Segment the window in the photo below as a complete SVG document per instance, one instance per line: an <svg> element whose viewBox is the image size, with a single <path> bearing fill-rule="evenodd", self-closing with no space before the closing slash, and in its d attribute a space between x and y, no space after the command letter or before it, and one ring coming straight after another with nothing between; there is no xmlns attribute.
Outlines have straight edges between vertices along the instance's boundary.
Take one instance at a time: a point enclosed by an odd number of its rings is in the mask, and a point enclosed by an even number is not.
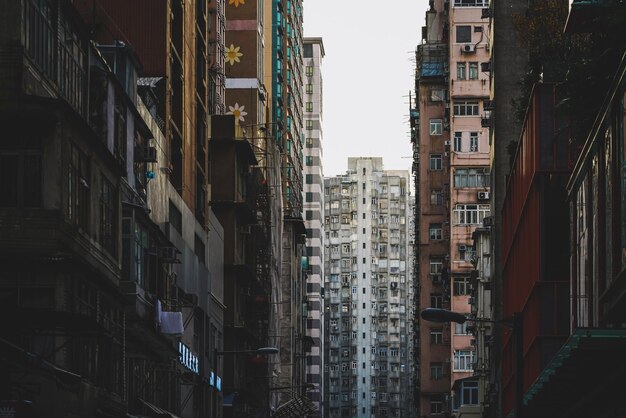
<svg viewBox="0 0 626 418"><path fill-rule="evenodd" d="M489 187L490 183L490 178L488 168L456 168L454 172L454 177L453 179L455 188L478 188Z"/></svg>
<svg viewBox="0 0 626 418"><path fill-rule="evenodd" d="M456 152L462 152L462 132L455 132L454 135L453 151Z"/></svg>
<svg viewBox="0 0 626 418"><path fill-rule="evenodd" d="M305 176L305 180L306 184L313 184L313 175L311 174L306 174Z"/></svg>
<svg viewBox="0 0 626 418"><path fill-rule="evenodd" d="M313 85L311 83L307 83L305 87L305 92L308 94L312 94L313 92Z"/></svg>
<svg viewBox="0 0 626 418"><path fill-rule="evenodd" d="M433 281L437 281L441 280L441 275L443 267L443 263L441 259L430 259L429 262L429 273Z"/></svg>
<svg viewBox="0 0 626 418"><path fill-rule="evenodd" d="M306 130L312 130L313 128L313 121L311 120L306 120Z"/></svg>
<svg viewBox="0 0 626 418"><path fill-rule="evenodd" d="M434 206L439 206L443 204L443 197L442 190L431 190L430 200L430 204Z"/></svg>
<svg viewBox="0 0 626 418"><path fill-rule="evenodd" d="M41 206L42 187L41 166L41 157L38 151L11 151L0 154L0 207L16 207L20 206L31 207L37 207Z"/></svg>
<svg viewBox="0 0 626 418"><path fill-rule="evenodd" d="M430 297L431 299L431 307L434 308L442 308L443 301L443 297L442 294L435 293L431 293Z"/></svg>
<svg viewBox="0 0 626 418"><path fill-rule="evenodd" d="M68 199L68 219L75 225L87 231L89 223L90 191L90 171L89 162L87 156L75 146L71 145L69 158Z"/></svg>
<svg viewBox="0 0 626 418"><path fill-rule="evenodd" d="M466 277L455 277L454 279L453 292L454 296L458 296L469 295L470 293L470 279Z"/></svg>
<svg viewBox="0 0 626 418"><path fill-rule="evenodd" d="M477 80L478 78L478 62L470 62L469 65L469 80Z"/></svg>
<svg viewBox="0 0 626 418"><path fill-rule="evenodd" d="M147 255L150 247L148 233L144 228L137 223L135 223L134 238L134 247L135 264L134 262L135 270L135 280L141 287L145 286L146 273L147 269Z"/></svg>
<svg viewBox="0 0 626 418"><path fill-rule="evenodd" d="M430 332L430 343L433 344L442 344L443 342L443 332L441 328L437 328L435 329L431 329Z"/></svg>
<svg viewBox="0 0 626 418"><path fill-rule="evenodd" d="M430 135L436 136L441 135L442 135L443 125L442 119L430 119L429 125L430 127Z"/></svg>
<svg viewBox="0 0 626 418"><path fill-rule="evenodd" d="M472 152L477 152L479 151L478 146L479 141L478 140L478 132L471 132L470 135L470 146L469 151Z"/></svg>
<svg viewBox="0 0 626 418"><path fill-rule="evenodd" d="M478 381L464 381L461 383L460 402L461 405L478 405Z"/></svg>
<svg viewBox="0 0 626 418"><path fill-rule="evenodd" d="M479 106L478 101L458 101L454 103L453 110L453 114L456 116L479 116Z"/></svg>
<svg viewBox="0 0 626 418"><path fill-rule="evenodd" d="M443 414L444 409L443 408L443 402L438 400L433 400L431 401L430 402L430 406L431 414Z"/></svg>
<svg viewBox="0 0 626 418"><path fill-rule="evenodd" d="M305 159L305 165L308 166L313 166L313 157L311 156L306 156Z"/></svg>
<svg viewBox="0 0 626 418"><path fill-rule="evenodd" d="M430 154L429 163L429 170L434 171L442 170L442 155L440 154Z"/></svg>
<svg viewBox="0 0 626 418"><path fill-rule="evenodd" d="M478 204L456 204L454 211L454 221L455 225L478 225L482 224L484 217L491 215L490 214L490 205L488 204L476 205Z"/></svg>
<svg viewBox="0 0 626 418"><path fill-rule="evenodd" d="M443 239L442 228L442 224L436 223L438 224L430 224L429 227L429 236L430 240L441 240Z"/></svg>
<svg viewBox="0 0 626 418"><path fill-rule="evenodd" d="M312 148L313 146L313 138L306 138L305 141L305 146L308 148Z"/></svg>
<svg viewBox="0 0 626 418"><path fill-rule="evenodd" d="M309 102L309 101L305 103L306 107L306 112L313 112L313 102Z"/></svg>
<svg viewBox="0 0 626 418"><path fill-rule="evenodd" d="M470 350L456 350L454 353L454 371L473 371L473 364L475 359L475 355L474 351Z"/></svg>
<svg viewBox="0 0 626 418"><path fill-rule="evenodd" d="M306 76L313 76L313 66L307 65L305 70Z"/></svg>
<svg viewBox="0 0 626 418"><path fill-rule="evenodd" d="M439 362L432 362L434 363L430 363L430 378L433 380L438 380L443 378L443 363Z"/></svg>
<svg viewBox="0 0 626 418"><path fill-rule="evenodd" d="M456 27L456 42L459 43L470 43L472 42L471 37L471 26L461 25L457 26Z"/></svg>
<svg viewBox="0 0 626 418"><path fill-rule="evenodd" d="M303 47L303 54L304 58L312 58L313 56L313 45L311 44L304 44Z"/></svg>
<svg viewBox="0 0 626 418"><path fill-rule="evenodd" d="M101 177L100 204L100 217L99 234L100 242L105 249L112 255L115 255L116 243L116 206L117 206L115 190L112 183L102 175Z"/></svg>
<svg viewBox="0 0 626 418"><path fill-rule="evenodd" d="M454 331L455 335L468 335L467 328L467 322L463 323L464 324L455 323L455 329Z"/></svg>
<svg viewBox="0 0 626 418"><path fill-rule="evenodd" d="M466 63L464 62L457 62L457 80L466 80L467 76L466 75Z"/></svg>
<svg viewBox="0 0 626 418"><path fill-rule="evenodd" d="M471 262L474 258L474 250L472 246L470 245L464 244L460 244L457 246L458 252L458 260L467 261Z"/></svg>
<svg viewBox="0 0 626 418"><path fill-rule="evenodd" d="M431 87L430 94L430 100L433 102L440 102L445 100L445 89L438 87Z"/></svg>
<svg viewBox="0 0 626 418"><path fill-rule="evenodd" d="M306 202L311 203L309 202L313 202L313 193L311 192L306 192Z"/></svg>

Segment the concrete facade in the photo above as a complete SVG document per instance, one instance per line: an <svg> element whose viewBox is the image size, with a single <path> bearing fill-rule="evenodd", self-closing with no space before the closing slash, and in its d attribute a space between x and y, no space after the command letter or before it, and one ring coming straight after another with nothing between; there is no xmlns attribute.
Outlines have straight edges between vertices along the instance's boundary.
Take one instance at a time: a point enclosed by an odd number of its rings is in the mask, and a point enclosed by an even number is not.
<svg viewBox="0 0 626 418"><path fill-rule="evenodd" d="M323 381L324 317L323 305L324 301L324 236L323 232L324 198L323 169L322 165L323 149L322 109L323 104L322 61L325 54L322 38L304 38L304 74L306 83L313 86L311 93L305 93L304 120L313 120L313 129L306 130L304 149L304 189L303 193L305 226L307 230L307 250L308 264L306 274L306 293L308 305L307 335L313 339L313 345L307 359L307 384L313 385L309 391L309 396L318 411L316 416L320 417L323 409ZM307 199L307 194L318 195L320 199Z"/></svg>
<svg viewBox="0 0 626 418"><path fill-rule="evenodd" d="M348 170L345 175L325 179L325 275L326 279L325 292L325 416L339 417L412 416L412 343L413 287L408 264L410 200L409 195L409 173L405 171L384 171L381 158L348 158Z"/></svg>

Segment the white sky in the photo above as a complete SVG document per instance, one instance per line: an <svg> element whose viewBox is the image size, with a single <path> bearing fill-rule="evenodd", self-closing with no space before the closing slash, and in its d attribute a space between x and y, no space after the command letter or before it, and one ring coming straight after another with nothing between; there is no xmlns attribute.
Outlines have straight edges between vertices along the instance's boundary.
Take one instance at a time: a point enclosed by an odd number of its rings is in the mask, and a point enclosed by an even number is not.
<svg viewBox="0 0 626 418"><path fill-rule="evenodd" d="M303 0L305 37L322 37L326 55L322 63L323 91L323 170L325 178L346 172L348 157L369 156L383 157L385 169L409 169L412 162L408 120L409 106L409 91L414 90L414 51L421 38L421 28L424 24L428 0L362 1L330 0Z"/></svg>

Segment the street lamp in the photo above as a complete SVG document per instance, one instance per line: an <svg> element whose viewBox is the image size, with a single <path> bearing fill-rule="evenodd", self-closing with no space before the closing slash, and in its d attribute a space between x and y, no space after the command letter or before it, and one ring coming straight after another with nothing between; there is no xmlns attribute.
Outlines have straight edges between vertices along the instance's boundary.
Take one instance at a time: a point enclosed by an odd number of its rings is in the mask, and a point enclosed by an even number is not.
<svg viewBox="0 0 626 418"><path fill-rule="evenodd" d="M279 351L279 349L275 347L262 347L255 350L245 350L223 351L215 351L216 356L226 355L249 354L264 355L268 355L277 354Z"/></svg>
<svg viewBox="0 0 626 418"><path fill-rule="evenodd" d="M522 315L516 311L510 319L498 320L494 320L483 318L475 318L469 317L462 313L455 312L439 308L426 308L420 312L421 318L426 321L441 323L453 322L462 324L468 321L483 323L487 323L502 324L510 327L515 339L515 369L516 391L515 396L516 404L515 411L516 411L515 418L522 418L523 414L523 338Z"/></svg>

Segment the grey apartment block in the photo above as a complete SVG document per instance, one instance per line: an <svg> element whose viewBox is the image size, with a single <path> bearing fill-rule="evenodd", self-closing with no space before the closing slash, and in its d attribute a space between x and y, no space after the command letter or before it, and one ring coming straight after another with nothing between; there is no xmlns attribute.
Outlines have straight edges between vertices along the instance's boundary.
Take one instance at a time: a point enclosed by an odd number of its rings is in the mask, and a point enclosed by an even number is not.
<svg viewBox="0 0 626 418"><path fill-rule="evenodd" d="M308 304L306 334L313 339L313 345L307 357L306 380L310 388L307 393L318 411L310 417L320 417L323 409L323 383L322 379L323 363L323 296L324 277L323 226L324 204L322 158L323 154L322 143L323 134L322 127L322 61L325 53L322 38L304 38L304 73L305 83L312 86L304 96L304 119L311 122L306 124L305 137L303 175L303 205L305 225L307 232L306 248L309 267L306 271L306 295Z"/></svg>
<svg viewBox="0 0 626 418"><path fill-rule="evenodd" d="M413 291L410 260L412 234L409 229L412 202L409 193L409 171L383 171L382 158L349 158L347 174L324 179L324 229L325 303L324 322L325 416L332 417L413 417L412 398L413 376Z"/></svg>

